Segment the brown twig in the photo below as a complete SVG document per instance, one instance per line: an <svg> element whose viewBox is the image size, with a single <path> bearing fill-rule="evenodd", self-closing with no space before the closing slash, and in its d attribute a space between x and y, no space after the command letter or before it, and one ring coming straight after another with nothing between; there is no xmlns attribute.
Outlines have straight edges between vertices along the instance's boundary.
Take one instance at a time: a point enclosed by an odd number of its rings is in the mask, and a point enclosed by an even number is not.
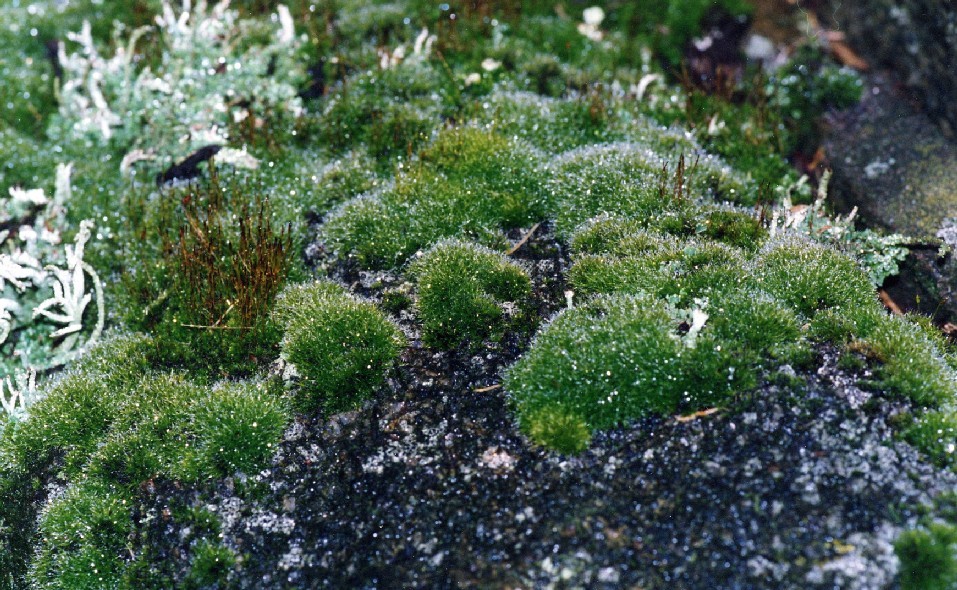
<svg viewBox="0 0 957 590"><path fill-rule="evenodd" d="M541 223L535 223L527 233L511 248L506 252L506 256L511 256L525 244L539 227Z"/></svg>
<svg viewBox="0 0 957 590"><path fill-rule="evenodd" d="M893 314L898 315L904 315L903 311L893 299L889 295L884 289L879 289L878 293L880 301L883 303L886 308L890 310Z"/></svg>
<svg viewBox="0 0 957 590"><path fill-rule="evenodd" d="M500 384L493 384L493 385L485 387L474 389L473 391L478 393L482 393L492 391L500 388L503 386Z"/></svg>
<svg viewBox="0 0 957 590"><path fill-rule="evenodd" d="M722 408L715 407L695 412L687 415L677 416L676 419L679 423L689 422L698 418L708 416L718 412Z"/></svg>
<svg viewBox="0 0 957 590"><path fill-rule="evenodd" d="M180 324L181 327L194 329L215 330L252 330L253 328L249 326L230 326L208 325L186 324Z"/></svg>

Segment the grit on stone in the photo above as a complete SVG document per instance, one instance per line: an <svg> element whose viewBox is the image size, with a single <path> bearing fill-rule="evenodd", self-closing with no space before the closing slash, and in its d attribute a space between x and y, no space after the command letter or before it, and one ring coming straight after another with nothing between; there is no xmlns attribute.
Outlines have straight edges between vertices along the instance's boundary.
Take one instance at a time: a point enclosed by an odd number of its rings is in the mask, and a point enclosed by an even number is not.
<svg viewBox="0 0 957 590"><path fill-rule="evenodd" d="M517 337L509 344L487 348L480 353L434 353L415 343L406 353L403 372L390 378L391 393L352 412L312 421L298 420L287 432L272 467L244 481L228 482L211 495L167 489L150 498L157 514L179 501L219 514L226 545L254 556L229 575L240 588L395 588L400 587L603 588L882 588L893 582L899 565L892 544L898 533L916 519L910 510L957 485L957 475L926 464L910 446L894 441L890 423L905 407L858 388L858 377L836 368L836 353L824 349L816 373L798 375L787 366L752 394L729 407L695 417L650 418L595 437L588 452L571 458L530 446L509 415L507 393L493 385L526 344ZM531 241L527 254L537 288L551 280L540 308L544 317L561 305L561 270L567 260L548 233ZM170 547L169 556L184 555L191 534L169 519L153 528L151 544ZM370 295L391 281L384 275L363 280ZM416 336L413 323L402 326Z"/></svg>
<svg viewBox="0 0 957 590"><path fill-rule="evenodd" d="M261 501L246 503L224 488L214 498L199 500L224 520L224 540L239 550L256 547L256 557L243 565L237 583L243 588L321 587L496 587L881 588L892 582L898 564L891 544L909 517L900 507L917 505L957 484L957 476L924 464L909 446L893 442L887 419L899 408L878 399L855 409L853 399L862 393L829 361L809 381L800 401L778 386L766 386L733 408L688 421L649 419L597 437L589 452L572 459L530 448L511 423L502 392L439 391L423 385L360 410L321 422L298 422L288 431L274 466L251 479L269 487Z"/></svg>

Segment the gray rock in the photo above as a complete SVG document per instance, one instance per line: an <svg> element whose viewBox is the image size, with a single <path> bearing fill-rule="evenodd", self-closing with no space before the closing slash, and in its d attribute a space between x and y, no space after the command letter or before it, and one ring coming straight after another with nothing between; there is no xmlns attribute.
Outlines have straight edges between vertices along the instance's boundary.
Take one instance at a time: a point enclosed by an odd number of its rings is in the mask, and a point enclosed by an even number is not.
<svg viewBox="0 0 957 590"><path fill-rule="evenodd" d="M957 62L957 4L940 0L830 0L831 10L821 11L822 15L833 19L832 25L845 32L852 45L869 59L895 70L905 82L920 98L936 123L940 124L951 137L957 129L957 70L952 65Z"/></svg>
<svg viewBox="0 0 957 590"><path fill-rule="evenodd" d="M857 107L830 116L825 145L834 171L831 194L837 209L847 211L856 205L865 224L912 236L926 247L915 249L904 265L901 278L887 285L887 289L898 304L905 308L935 315L939 321L951 321L957 317L957 264L952 256L939 258L936 245L945 240L957 211L957 147L887 74L874 74L866 81L863 100Z"/></svg>

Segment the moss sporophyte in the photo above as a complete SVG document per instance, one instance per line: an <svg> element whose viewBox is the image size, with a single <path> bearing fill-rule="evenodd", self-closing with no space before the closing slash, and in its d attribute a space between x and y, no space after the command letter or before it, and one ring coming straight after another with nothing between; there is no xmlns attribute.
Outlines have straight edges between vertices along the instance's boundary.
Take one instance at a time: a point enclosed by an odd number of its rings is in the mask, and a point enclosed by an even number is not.
<svg viewBox="0 0 957 590"><path fill-rule="evenodd" d="M490 435L538 455L587 453L607 432L650 420L730 406L760 387L794 385L779 378L816 367L823 350L842 355L841 368L868 378L864 386L906 407L898 432L938 465L953 465L957 440L957 352L925 318L889 316L874 293L906 253L906 238L855 229L853 217L828 213L825 176L816 195L784 157L814 137L806 121L825 104L848 104L861 88L856 76L805 52L777 77L746 77L729 97L680 84L680 56L716 4L738 19L751 12L743 2L612 3L571 16L549 2L481 3L443 8L417 1L274 4L249 0L212 4L39 0L0 6L0 73L21 83L0 87L0 239L0 588L211 587L231 584L251 559L201 506L224 489L267 487L255 475L272 469L285 435L308 424L354 421L384 439L379 413L414 400L443 408L485 399L510 416ZM930 519L899 539L901 560L940 568L941 578L902 577L902 584L953 583L954 522ZM169 566L153 544L170 541L149 518L155 488L174 489L170 519L191 529L179 539L182 567ZM428 387L420 375L438 362L453 368ZM491 390L466 382L479 373Z"/></svg>

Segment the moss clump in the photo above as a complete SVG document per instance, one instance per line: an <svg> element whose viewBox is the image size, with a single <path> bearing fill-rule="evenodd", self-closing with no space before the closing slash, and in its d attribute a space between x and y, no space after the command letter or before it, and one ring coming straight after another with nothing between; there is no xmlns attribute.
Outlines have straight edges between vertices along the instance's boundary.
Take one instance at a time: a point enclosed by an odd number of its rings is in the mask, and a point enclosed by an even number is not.
<svg viewBox="0 0 957 590"><path fill-rule="evenodd" d="M31 587L41 589L58 589L95 590L118 586L122 578L129 550L127 539L133 529L131 514L132 500L126 493L113 487L94 480L70 487L65 495L48 506L41 516L38 524L39 536L43 541L30 567L29 576Z"/></svg>
<svg viewBox="0 0 957 590"><path fill-rule="evenodd" d="M748 288L744 288L717 295L710 303L711 321L710 328L715 336L727 346L756 355L755 361L760 362L765 354L769 354L790 360L790 355L800 352L791 348L795 345L803 345L803 333L801 325L794 311L766 293Z"/></svg>
<svg viewBox="0 0 957 590"><path fill-rule="evenodd" d="M521 140L509 139L506 135L470 126L444 130L420 155L420 161L430 169L453 182L472 187L489 209L486 215L504 227L516 227L542 220L546 214L544 185L546 162L541 152Z"/></svg>
<svg viewBox="0 0 957 590"><path fill-rule="evenodd" d="M557 163L554 177L548 188L553 196L556 213L556 231L561 237L569 238L575 229L585 221L599 214L613 215L652 222L668 205L660 198L658 178L668 162L651 149L637 144L613 144L579 149L564 154Z"/></svg>
<svg viewBox="0 0 957 590"><path fill-rule="evenodd" d="M957 399L957 383L954 378L954 373L931 340L920 327L902 318L894 316L883 316L873 328L861 334L859 339L851 344L852 348L864 353L867 357L880 363L876 370L881 388L912 400L918 404L933 407L937 407Z"/></svg>
<svg viewBox="0 0 957 590"><path fill-rule="evenodd" d="M237 560L236 554L229 548L217 543L202 539L194 548L190 564L190 570L186 580L190 588L202 588L216 586L226 580L228 572L232 569Z"/></svg>
<svg viewBox="0 0 957 590"><path fill-rule="evenodd" d="M420 61L400 67L377 71L363 72L350 77L332 93L316 123L316 139L339 153L361 147L380 164L390 164L397 158L408 157L427 141L438 124L443 104L441 90L447 88L447 80L440 71L427 61Z"/></svg>
<svg viewBox="0 0 957 590"><path fill-rule="evenodd" d="M452 240L438 243L410 266L409 273L415 278L418 288L416 307L423 325L423 340L430 345L446 348L457 346L464 341L479 342L503 326L503 304L507 302L520 302L531 293L531 281L523 269L500 253L473 244Z"/></svg>
<svg viewBox="0 0 957 590"><path fill-rule="evenodd" d="M271 303L294 269L291 229L274 226L271 207L246 186L212 173L208 181L133 200L130 224L144 239L130 241L122 277L126 293L122 303L127 310L126 322L138 329L153 332L161 363L170 368L184 368L213 381L226 375L249 376L261 362L272 360L278 353L279 332L268 321Z"/></svg>
<svg viewBox="0 0 957 590"><path fill-rule="evenodd" d="M315 186L307 193L308 197L303 204L307 211L320 215L325 214L329 208L372 190L379 185L379 179L375 173L372 160L362 152L350 152L324 166L315 178Z"/></svg>
<svg viewBox="0 0 957 590"><path fill-rule="evenodd" d="M750 214L738 211L728 210L717 210L705 216L703 235L714 240L737 247L752 251L760 247L769 233L760 221Z"/></svg>
<svg viewBox="0 0 957 590"><path fill-rule="evenodd" d="M46 389L27 417L0 430L0 459L6 467L0 475L0 496L7 498L8 485L29 482L18 491L30 501L55 468L68 480L66 493L52 502L39 519L39 548L29 576L36 588L97 588L118 586L138 559L129 539L136 527L131 514L137 491L146 480L167 478L196 484L242 471L253 472L263 468L275 450L290 415L281 395L255 382L227 383L211 387L192 382L180 375L152 371L148 366L154 343L140 336L112 339L92 351ZM29 515L14 501L0 522L14 524ZM2 543L23 543L21 538L7 534L0 525ZM0 562L7 560L1 551Z"/></svg>
<svg viewBox="0 0 957 590"><path fill-rule="evenodd" d="M195 384L179 376L166 374L144 375L135 381L110 389L106 396L96 373L81 367L57 382L36 405L29 418L5 433L5 449L18 466L35 472L62 455L66 472L71 478L90 477L132 490L151 477L164 476L193 481L230 475L237 470L254 471L262 467L271 454L288 420L288 413L280 396L253 382L219 385L211 388Z"/></svg>
<svg viewBox="0 0 957 590"><path fill-rule="evenodd" d="M922 414L908 427L903 430L902 435L903 439L917 448L939 465L943 467L957 465L957 414L949 411L930 411Z"/></svg>
<svg viewBox="0 0 957 590"><path fill-rule="evenodd" d="M577 454L587 449L591 440L591 432L586 422L579 416L571 412L564 411L561 407L554 406L540 408L524 418L524 429L532 441L536 443L565 454Z"/></svg>
<svg viewBox="0 0 957 590"><path fill-rule="evenodd" d="M943 523L931 522L926 527L906 531L899 536L894 545L896 555L900 561L900 582L902 590L948 590L953 587L957 580L957 526Z"/></svg>
<svg viewBox="0 0 957 590"><path fill-rule="evenodd" d="M495 134L475 129L445 130L422 155L422 159L409 172L399 175L391 185L376 193L362 196L347 202L332 212L323 227L323 233L340 257L353 259L365 268L387 268L401 265L414 253L444 238L468 237L488 246L505 243L502 229L523 225L539 219L544 212L542 185L543 158L536 150L521 142L505 139Z"/></svg>
<svg viewBox="0 0 957 590"><path fill-rule="evenodd" d="M570 244L573 255L592 255L631 256L654 255L663 251L674 251L679 243L674 237L646 230L640 221L634 219L611 216L603 214L593 218L578 228L571 237Z"/></svg>
<svg viewBox="0 0 957 590"><path fill-rule="evenodd" d="M849 258L833 249L807 242L774 244L758 257L755 273L756 279L761 288L787 304L807 318L813 318L819 311L830 309L845 313L855 313L859 310L878 307L873 288L865 273Z"/></svg>
<svg viewBox="0 0 957 590"><path fill-rule="evenodd" d="M717 382L692 383L707 348L702 346L701 356L689 364L690 348L677 334L677 325L661 302L646 295L601 295L584 305L563 311L537 335L526 355L513 365L507 374L505 384L524 431L530 434L531 418L547 408L557 407L580 418L590 430L608 428L648 414L674 412L694 393L727 390L728 366L704 372L705 380L717 377Z"/></svg>
<svg viewBox="0 0 957 590"><path fill-rule="evenodd" d="M518 137L545 151L557 153L591 144L625 139L625 134L616 129L615 109L595 107L599 104L584 97L559 100L531 92L521 92L499 89L474 106L474 112L469 112L470 117L478 123L490 127L510 136ZM548 65L548 60L541 60L540 65ZM548 80L544 84L552 86L552 81ZM538 71L550 76L549 72Z"/></svg>
<svg viewBox="0 0 957 590"><path fill-rule="evenodd" d="M97 440L96 448L83 465L83 473L133 490L143 482L161 474L180 475L182 471L181 462L194 459L194 439L191 424L196 407L205 396L203 388L174 375L159 375L142 378L128 390L113 392L117 404L111 416L109 427ZM78 461L83 455L73 454Z"/></svg>
<svg viewBox="0 0 957 590"><path fill-rule="evenodd" d="M211 388L206 396L200 398L193 413L191 428L197 450L197 461L185 474L195 479L222 477L230 476L237 472L252 474L265 467L275 451L289 418L288 410L280 397L263 384L245 383L224 383Z"/></svg>
<svg viewBox="0 0 957 590"><path fill-rule="evenodd" d="M357 299L340 286L327 281L289 286L277 299L273 317L283 327L282 356L294 365L301 378L295 397L296 409L308 413L319 411L334 412L353 408L366 399L385 381L385 372L397 358L406 343L402 333L374 304Z"/></svg>
<svg viewBox="0 0 957 590"><path fill-rule="evenodd" d="M740 243L755 242L761 231L754 220L747 226L744 220L717 211L704 218L699 203L715 198L746 202L753 189L713 156L699 155L700 148L694 143L679 147L693 150L687 154L683 151L670 152L653 146L669 134L667 129L654 129L650 144L641 142L624 142L579 148L561 155L549 186L556 222L557 233L564 238L570 238L575 230L586 221L598 215L627 218L641 223L642 227L678 235L711 234L720 238L730 238L733 230Z"/></svg>
<svg viewBox="0 0 957 590"><path fill-rule="evenodd" d="M731 288L743 280L744 259L738 251L722 244L700 240L690 240L680 246L667 240L660 240L655 244L646 233L635 237L630 237L617 247L617 251L635 251L648 247L645 253L625 256L589 255L578 257L569 272L569 280L577 292L583 295L618 292L629 293L645 292L660 298L669 298L679 305L689 304L693 298Z"/></svg>

